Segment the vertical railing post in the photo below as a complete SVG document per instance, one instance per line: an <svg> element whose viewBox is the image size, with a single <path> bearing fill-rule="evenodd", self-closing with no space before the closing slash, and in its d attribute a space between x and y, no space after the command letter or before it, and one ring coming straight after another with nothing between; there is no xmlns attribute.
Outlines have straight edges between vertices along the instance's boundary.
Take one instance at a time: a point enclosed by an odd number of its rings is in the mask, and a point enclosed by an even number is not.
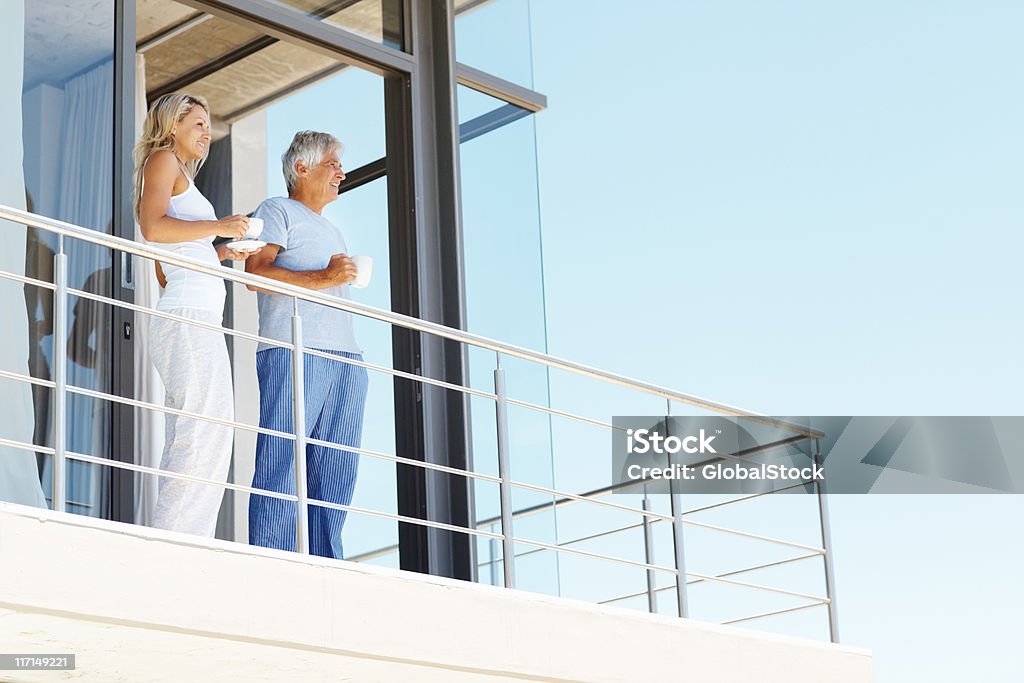
<svg viewBox="0 0 1024 683"><path fill-rule="evenodd" d="M677 479L671 478L669 482L671 509L673 518L672 527L675 566L677 571L676 580L678 613L680 618L688 618L687 577L685 566L684 530L682 498ZM667 406L665 422L666 438L669 432L671 412L671 399L666 399Z"/></svg>
<svg viewBox="0 0 1024 683"><path fill-rule="evenodd" d="M64 251L64 238L62 234L58 238L58 248L54 258L54 283L53 358L53 380L55 384L53 395L54 406L53 433L54 452L52 478L52 504L55 511L62 512L66 511L66 443L67 421L67 329L67 290L68 286L67 257Z"/></svg>
<svg viewBox="0 0 1024 683"><path fill-rule="evenodd" d="M498 462L498 472L500 480L499 490L502 537L504 583L507 588L515 588L514 567L514 551L512 521L512 495L508 454L508 427L506 393L504 372L500 365L500 355L494 373L494 387L497 398L496 407Z"/></svg>
<svg viewBox="0 0 1024 683"><path fill-rule="evenodd" d="M654 564L654 547L651 518L645 514L643 516L643 530L645 549L645 562L649 565ZM655 589L656 579L655 569L646 569L647 596L649 611L651 613L657 613L657 609ZM644 496L642 502L642 509L646 512L651 511L651 506L646 484L644 484Z"/></svg>
<svg viewBox="0 0 1024 683"><path fill-rule="evenodd" d="M490 585L494 586L498 586L497 565L498 544L495 538L488 539L489 557L489 569ZM494 531L494 525L491 525L491 531Z"/></svg>
<svg viewBox="0 0 1024 683"><path fill-rule="evenodd" d="M686 590L687 576L685 566L685 558L683 540L683 531L684 527L683 520L682 497L678 489L677 479L670 479L669 483L673 521L672 526L675 562L677 573L676 580L678 613L681 618L688 618L688 604Z"/></svg>
<svg viewBox="0 0 1024 683"><path fill-rule="evenodd" d="M816 480L822 541L824 552L824 563L826 590L826 594L829 600L828 609L830 635L832 643L839 643L839 637L838 616L835 589L835 581L832 554L832 549L826 487L825 480ZM814 439L813 463L821 467L822 461L820 447L820 439Z"/></svg>
<svg viewBox="0 0 1024 683"><path fill-rule="evenodd" d="M304 397L304 361L302 323L298 307L298 299L295 297L292 321L292 340L294 347L291 357L292 361L292 410L294 434L294 461L297 504L296 518L297 552L309 555L307 472L306 463L306 432Z"/></svg>

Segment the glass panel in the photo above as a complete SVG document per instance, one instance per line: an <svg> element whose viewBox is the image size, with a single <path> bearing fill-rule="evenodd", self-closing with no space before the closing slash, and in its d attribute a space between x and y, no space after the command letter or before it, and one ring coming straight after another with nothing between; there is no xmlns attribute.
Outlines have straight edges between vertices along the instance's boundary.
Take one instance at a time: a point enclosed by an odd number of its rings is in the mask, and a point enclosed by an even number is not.
<svg viewBox="0 0 1024 683"><path fill-rule="evenodd" d="M533 88L530 10L529 0L456 0L456 58L460 63L476 68L525 87Z"/></svg>
<svg viewBox="0 0 1024 683"><path fill-rule="evenodd" d="M112 215L113 73L114 1L70 0L59 3L24 2L24 12L7 5L2 12L6 45L24 45L23 64L7 72L21 77L3 81L5 88L20 88L20 92L5 92L8 101L21 101L20 122L10 121L10 129L19 131L24 154L4 154L4 202L109 234ZM68 298L66 338L53 339L53 296L48 290L4 281L0 286L5 311L25 311L12 317L2 350L2 369L51 379L54 347L59 344L68 351L67 378L69 385L97 391L110 391L110 306L74 296ZM40 445L53 445L52 391L6 381L2 394L2 437ZM69 451L106 458L109 450L110 407L108 403L69 393L66 441ZM2 447L6 467L16 467L16 472L3 471L0 497L43 505L41 494L53 491L51 457ZM110 471L70 459L67 466L68 511L97 517L106 516ZM53 280L53 257L58 242L51 233L34 229L8 231L5 224L5 252L10 241L21 263L4 262L4 267L47 282ZM111 260L108 250L66 239L69 287L107 296L111 291Z"/></svg>
<svg viewBox="0 0 1024 683"><path fill-rule="evenodd" d="M306 15L318 18L357 34L369 40L400 50L404 47L403 0L280 0L281 3L301 11Z"/></svg>
<svg viewBox="0 0 1024 683"><path fill-rule="evenodd" d="M515 114L504 119L500 116L510 105L460 86L458 94L462 139L460 155L466 287L467 326L469 331L541 351L547 350L533 121ZM550 423L546 413L518 406L508 407L510 470L513 481L545 487L552 486ZM556 541L552 496L518 487L512 490L515 537L550 544ZM516 587L547 593L558 594L558 554L521 542L516 547ZM471 405L474 468L481 473L497 474L495 407L493 401L476 398ZM541 406L548 406L548 379L545 367L511 358L502 358L508 395ZM484 529L500 531L498 489L492 482L475 483L476 517ZM493 392L494 353L470 348L470 386ZM483 538L477 542L480 581L501 581L500 545Z"/></svg>

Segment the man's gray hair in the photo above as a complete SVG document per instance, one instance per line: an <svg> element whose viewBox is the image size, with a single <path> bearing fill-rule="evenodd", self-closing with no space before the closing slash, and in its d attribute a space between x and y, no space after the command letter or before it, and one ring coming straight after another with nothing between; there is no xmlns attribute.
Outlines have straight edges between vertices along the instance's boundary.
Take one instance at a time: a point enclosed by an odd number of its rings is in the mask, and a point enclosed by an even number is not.
<svg viewBox="0 0 1024 683"><path fill-rule="evenodd" d="M298 175L295 169L296 162L302 161L309 170L320 164L324 157L336 150L340 156L344 148L343 144L331 134L327 133L307 130L296 133L288 149L282 156L283 173L289 194L294 191Z"/></svg>

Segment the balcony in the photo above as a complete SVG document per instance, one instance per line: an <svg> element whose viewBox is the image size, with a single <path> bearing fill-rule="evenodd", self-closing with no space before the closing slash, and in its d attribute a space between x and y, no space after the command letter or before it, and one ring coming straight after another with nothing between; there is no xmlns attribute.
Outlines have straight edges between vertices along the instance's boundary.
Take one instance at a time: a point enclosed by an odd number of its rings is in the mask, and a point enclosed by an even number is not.
<svg viewBox="0 0 1024 683"><path fill-rule="evenodd" d="M0 635L23 652L76 653L76 676L91 680L400 680L528 680L871 681L870 655L839 644L824 491L788 498L818 505L787 523L813 523L818 543L763 533L750 506L779 496L751 494L693 506L679 493L649 497L639 486L565 489L516 479L517 463L536 454L509 440L509 407L593 429L603 441L614 428L607 415L583 415L511 396L505 386L506 366L519 370L524 363L653 397L671 413L675 404L708 414L747 415L739 409L447 327L176 256L158 249L8 207L0 207L0 218L103 248L206 272L239 285L251 285L362 316L452 344L497 354L492 388L453 384L436 378L370 364L369 369L384 376L489 402L495 419L495 472L456 468L403 454L352 448L363 458L458 478L470 489L482 482L492 491L495 515L471 513L467 525L426 512L422 517L310 499L301 485L294 494L277 494L298 506L297 553L269 550L229 540L204 539L69 513L66 465L75 462L140 475L190 478L125 458L106 458L69 449L64 437L69 396L85 396L147 414L169 412L159 403L91 390L67 381L65 344L56 344L53 380L10 370L0 371L3 382L50 388L56 437L52 446L5 438L1 444L22 454L43 453L52 461L51 511L2 503L0 514ZM473 549L473 582L370 565L401 548L387 544L343 562L309 555L303 530L310 506L333 507L388 523L466 538ZM67 286L63 245L55 256L53 283L3 271L0 278L54 292L56 339L64 339L69 295L129 309L139 316L174 316ZM814 614L826 628L803 638L747 630L795 614ZM576 509L575 532L556 525L552 539L538 536L530 517ZM702 535L773 548L769 557L739 545L715 550ZM711 523L702 515L728 508L741 524L734 528ZM263 493L237 481L223 486L239 495ZM230 426L251 435L261 428L238 421ZM300 320L290 348L303 351ZM290 433L298 455L310 440ZM225 327L228 336L252 340L253 334ZM795 576L779 577L779 570L800 566ZM296 457L297 481L302 482L303 457ZM46 672L15 680L43 680ZM710 587L743 594L703 592ZM559 560L532 565L538 556Z"/></svg>

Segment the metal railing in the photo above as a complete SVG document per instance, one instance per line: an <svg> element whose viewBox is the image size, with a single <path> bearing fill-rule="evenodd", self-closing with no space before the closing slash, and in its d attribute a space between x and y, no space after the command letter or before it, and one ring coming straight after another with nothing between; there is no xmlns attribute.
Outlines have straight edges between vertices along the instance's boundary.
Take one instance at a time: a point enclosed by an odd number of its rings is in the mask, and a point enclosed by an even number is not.
<svg viewBox="0 0 1024 683"><path fill-rule="evenodd" d="M295 434L203 415L69 384L67 377L67 352L64 343L54 343L53 381L1 370L0 378L52 388L54 434L53 447L0 438L0 445L50 455L53 459L53 510L66 512L65 466L68 460L221 487L228 490L286 500L297 503L296 536L298 553L308 553L308 510L313 505L459 533L501 544L501 554L480 566L501 564L504 586L515 588L515 560L532 553L548 551L625 565L646 571L647 590L600 601L609 605L647 595L649 611L656 612L657 595L675 590L678 616L688 616L687 585L712 582L806 600L803 604L726 620L721 623L738 623L823 605L827 606L831 640L839 642L826 501L824 486L817 480L821 548L687 519L696 512L764 495L757 494L684 511L679 490L670 492L671 513L654 511L646 494L640 508L601 499L617 487L574 493L511 479L508 406L512 405L605 429L616 429L610 422L508 397L502 357L521 359L665 399L669 416L673 401L722 414L750 418L790 431L794 440L817 442L823 434L749 411L474 334L220 266L214 266L161 249L1 205L0 218L58 235L53 283L0 270L0 278L54 292L54 340L67 339L67 296L73 296L258 342L264 342L292 350L293 425L304 425L303 357L309 354L494 401L497 437L497 476L431 463L398 455L314 439L297 429ZM293 441L297 488L293 495L203 478L72 451L66 443L67 397L69 393L140 409L172 414ZM185 268L295 299L291 343L199 321L69 287L65 237ZM316 445L498 485L499 515L467 527L309 498L305 487L306 445ZM302 300L494 352L498 360L493 371L494 391L490 392L305 348L298 302ZM686 568L683 532L687 526L800 549L801 555L718 573L698 573ZM640 522L567 541L551 543L514 536L515 520L542 511L579 503L640 516ZM822 596L739 580L736 576L819 557L823 559L826 594ZM585 549L579 544L640 528L644 537L644 562ZM656 524L670 523L673 549L671 566L655 564L653 535ZM514 511L513 488L551 496L552 502ZM666 573L672 580L671 585L659 585L658 576ZM534 548L516 555L516 543ZM397 551L396 545L375 553Z"/></svg>

